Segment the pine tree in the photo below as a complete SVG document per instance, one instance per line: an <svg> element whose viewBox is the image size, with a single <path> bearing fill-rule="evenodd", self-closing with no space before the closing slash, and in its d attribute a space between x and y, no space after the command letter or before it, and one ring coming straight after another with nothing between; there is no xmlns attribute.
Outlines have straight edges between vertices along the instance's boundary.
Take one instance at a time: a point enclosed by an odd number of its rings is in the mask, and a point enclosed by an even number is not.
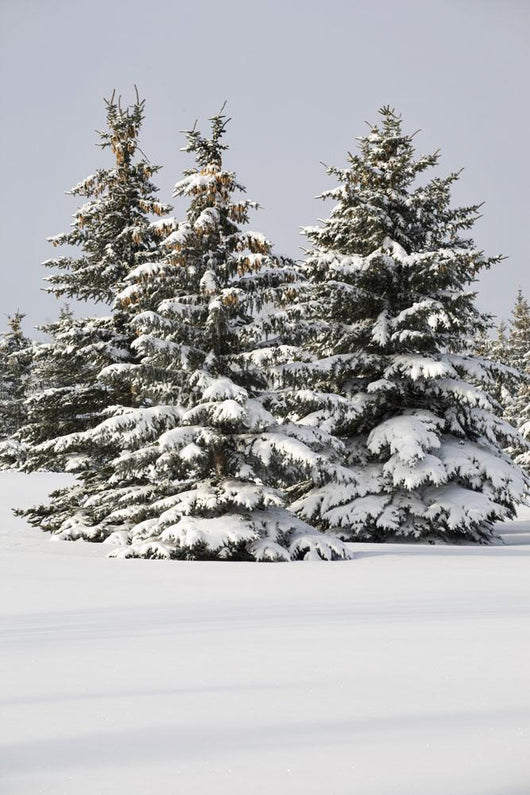
<svg viewBox="0 0 530 795"><path fill-rule="evenodd" d="M529 450L530 434L530 305L519 288L512 314L510 326L510 333L505 343L503 357L510 366L517 369L519 376L518 382L512 392L507 393L504 402L504 418L515 427L520 429L523 436L527 441L512 445L509 449L510 453L526 470L530 470L530 454Z"/></svg>
<svg viewBox="0 0 530 795"><path fill-rule="evenodd" d="M68 255L43 263L58 272L47 278L50 291L58 297L65 295L80 300L96 300L109 306L124 287L128 273L141 263L147 263L157 258L160 238L166 232L164 219L154 224L151 218L169 212L170 206L155 200L157 189L150 179L160 168L149 163L143 154L138 160L139 135L144 117L144 101L138 98L132 107L123 108L114 93L107 103L107 130L100 133L101 147L112 151L114 162L113 168L100 169L73 188L71 194L87 200L74 215L71 231L50 239L54 246L69 245L80 249L78 256ZM58 321L40 329L52 339L36 347L35 356L40 388L27 399L28 422L19 432L20 438L32 448L25 468L75 469L80 460L67 462L54 444L45 444L57 437L95 425L100 420L102 410L118 401L135 402L133 397L121 394L119 383L99 382L98 375L103 367L122 361L131 352L123 313L117 312L105 317L87 317L75 319L69 311L64 311ZM82 466L88 466L89 456L82 457Z"/></svg>
<svg viewBox="0 0 530 795"><path fill-rule="evenodd" d="M501 319L495 328L493 336L489 336L486 330L480 332L473 347L474 353L480 357L503 365L507 369L498 370L493 376L493 380L488 386L488 394L497 402L497 413L504 418L507 405L511 400L518 373L511 368L507 349L508 341L508 325L505 320Z"/></svg>
<svg viewBox="0 0 530 795"><path fill-rule="evenodd" d="M61 455L57 450L50 451L50 446L46 442L71 433L92 427L100 421L102 411L108 406L109 400L108 388L98 379L99 371L105 366L128 356L128 338L119 338L110 318L75 318L69 307L64 306L58 320L38 328L48 339L43 342L35 343L33 347L33 390L25 397L25 421L15 436L25 447L27 451L24 467L28 472L44 468L61 471L79 467L80 459L70 460L68 454Z"/></svg>
<svg viewBox="0 0 530 795"><path fill-rule="evenodd" d="M30 388L31 378L32 344L22 331L22 321L25 315L18 311L8 318L8 331L3 333L0 339L0 467L5 468L19 465L23 461L25 454L25 447L14 437L25 420L25 410L24 399Z"/></svg>
<svg viewBox="0 0 530 795"><path fill-rule="evenodd" d="M505 320L502 318L494 328L493 336L488 335L487 330L481 330L475 342L474 351L478 356L505 364L507 364L506 350L508 326Z"/></svg>
<svg viewBox="0 0 530 795"><path fill-rule="evenodd" d="M321 452L329 441L325 433L278 423L263 406L267 368L287 353L266 338L258 318L261 311L272 302L279 287L298 278L292 262L274 255L266 238L247 229L249 211L257 205L237 195L245 190L223 165L225 118L222 112L213 118L211 139L205 137L195 128L187 133L186 151L195 154L196 164L177 185L174 194L190 201L186 219L166 238L163 262L141 264L129 274L129 286L116 298L137 334L133 347L140 360L111 368L138 396L138 406L116 406L96 428L62 441L75 451L84 445L110 447L121 450L109 468L107 480L99 485L76 513L52 527L63 538L81 537L124 544L117 556L211 559L274 560L349 557L342 542L317 532L286 509L283 488L313 473L316 479L328 464Z"/></svg>
<svg viewBox="0 0 530 795"><path fill-rule="evenodd" d="M473 284L478 273L499 261L478 251L467 234L477 217L479 206L451 208L451 189L458 173L417 185L416 179L438 162L438 154L416 157L411 136L403 132L400 117L390 108L381 109L381 123L372 127L368 135L359 139L359 154L350 154L347 169L327 168L340 184L322 195L335 203L328 219L304 231L312 244L302 268L310 283L294 292L293 305L288 311L292 341L314 358L308 363L299 361L278 369L277 411L305 426L318 427L334 434L348 449L347 463L355 475L355 483L299 486L292 507L302 519L351 539L390 540L403 536L412 539L490 541L493 521L513 516L516 503L522 499L528 483L501 448L517 443L518 433L496 415L497 403L484 391L500 374L507 380L511 375L502 366L472 354L473 340L485 331L491 321L475 308Z"/></svg>
<svg viewBox="0 0 530 795"><path fill-rule="evenodd" d="M34 445L26 468L65 468L74 473L82 473L82 479L75 488L53 493L51 505L36 507L22 513L30 522L51 528L74 513L77 508L108 476L108 463L116 453L115 449L89 445L78 452L71 451L61 442L70 434L83 431L100 423L104 412L114 405L137 405L137 397L118 377L112 368L134 357L128 314L115 304L116 296L126 288L128 274L138 266L157 262L161 238L168 233L167 219L153 221L153 216L162 216L172 208L155 200L156 189L150 179L160 168L149 163L139 148L139 135L144 116L144 101L138 98L132 107L123 108L114 94L107 104L107 130L100 133L102 149L111 149L114 160L113 168L99 170L72 189L72 194L88 199L75 214L71 232L52 238L52 244L76 246L80 249L79 256L65 256L45 262L45 266L57 268L58 272L48 278L50 292L59 297L65 295L80 300L96 300L113 307L109 316L74 319L66 313L47 329L53 339L39 348L36 358L45 376L41 390L32 396L28 404L29 423L21 429L19 436ZM76 379L68 365L68 357L75 368Z"/></svg>
<svg viewBox="0 0 530 795"><path fill-rule="evenodd" d="M504 340L499 336L499 345L504 343L505 349L505 356L510 365L523 373L528 370L528 354L530 350L530 307L528 301L523 294L521 289L519 289L517 295L510 322L510 330L508 335L504 334Z"/></svg>
<svg viewBox="0 0 530 795"><path fill-rule="evenodd" d="M477 348L478 352L510 369L510 376L507 382L502 373L498 373L495 383L490 388L490 392L501 406L501 416L515 428L519 429L522 437L512 442L506 450L514 460L528 471L530 467L530 455L529 451L530 433L530 306L519 288L509 325L502 319L497 326L496 335L492 338L485 337Z"/></svg>

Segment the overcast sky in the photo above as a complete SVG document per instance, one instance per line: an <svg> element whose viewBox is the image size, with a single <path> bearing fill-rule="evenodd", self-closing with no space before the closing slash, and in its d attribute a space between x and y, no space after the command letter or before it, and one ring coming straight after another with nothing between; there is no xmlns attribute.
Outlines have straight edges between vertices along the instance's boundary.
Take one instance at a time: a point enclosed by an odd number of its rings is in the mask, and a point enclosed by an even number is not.
<svg viewBox="0 0 530 795"><path fill-rule="evenodd" d="M148 103L142 146L152 161L165 166L159 175L160 197L166 201L188 158L178 151L184 141L179 131L192 125L196 117L206 129L206 120L228 99L230 151L226 161L264 209L252 217L252 227L273 239L277 251L299 257L303 241L298 228L326 215L329 208L313 198L329 184L320 161L341 165L382 104L390 104L402 113L407 131L421 130L415 140L419 151L442 150L441 173L465 167L454 197L458 203L486 202L474 238L489 254L503 253L509 257L479 281L479 305L501 317L509 314L518 286L530 297L528 230L530 223L529 124L530 0L323 0L203 0L199 2L176 0L0 0L0 52L3 119L0 132L3 282L0 294L0 327L5 328L7 314L20 307L27 315L26 329L56 317L58 302L42 292L43 260L54 255L44 238L68 229L77 201L64 193L86 175L110 162L95 145L105 117L103 99L116 88L129 103L135 82Z"/></svg>

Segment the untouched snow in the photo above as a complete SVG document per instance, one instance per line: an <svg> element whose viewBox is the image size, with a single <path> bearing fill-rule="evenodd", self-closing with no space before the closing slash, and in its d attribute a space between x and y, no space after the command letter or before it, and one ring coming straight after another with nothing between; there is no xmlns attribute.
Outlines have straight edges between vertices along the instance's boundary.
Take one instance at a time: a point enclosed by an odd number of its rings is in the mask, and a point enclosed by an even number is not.
<svg viewBox="0 0 530 795"><path fill-rule="evenodd" d="M67 478L48 474L28 475L0 473L0 639L0 793L6 795L158 795L218 793L240 795L528 795L530 783L530 510L524 510L519 521L501 526L506 545L491 548L355 544L357 558L351 562L278 564L200 563L107 559L108 546L54 541L11 517L8 506L34 503Z"/></svg>

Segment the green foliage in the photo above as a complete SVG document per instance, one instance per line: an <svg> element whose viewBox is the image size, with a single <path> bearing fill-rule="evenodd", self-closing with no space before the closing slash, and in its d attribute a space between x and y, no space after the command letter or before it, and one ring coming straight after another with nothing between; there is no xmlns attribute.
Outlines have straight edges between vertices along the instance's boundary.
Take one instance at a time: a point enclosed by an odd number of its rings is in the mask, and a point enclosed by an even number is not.
<svg viewBox="0 0 530 795"><path fill-rule="evenodd" d="M98 171L71 191L87 200L75 215L71 231L51 242L79 247L80 257L65 256L45 264L59 271L49 278L51 293L110 303L109 317L74 319L68 311L46 329L51 341L36 347L35 374L42 387L25 402L29 417L18 435L32 447L27 466L63 467L78 475L77 484L54 494L52 503L23 512L27 519L62 538L114 542L114 557L245 560L333 559L350 556L338 538L383 541L401 538L489 542L494 521L511 516L529 484L502 449L522 443L515 429L495 415L504 393L488 394L512 385L517 372L487 358L489 317L476 309L474 283L478 274L501 260L478 251L469 235L481 206L452 207L451 190L459 174L425 179L440 155L418 156L399 116L387 106L343 169L327 168L340 184L321 196L334 202L329 218L305 230L311 246L301 266L274 254L267 238L248 229L249 213L258 206L244 197L244 188L225 165L227 116L222 111L212 118L209 138L196 127L188 131L185 150L195 161L175 187L175 196L188 202L184 220L165 217L169 207L157 202L151 178L157 171L140 152L138 138L144 114L143 100L124 110L114 96L107 103L107 130L101 133L101 146L114 154L114 168ZM472 349L478 337L483 349L479 355ZM527 312L521 300L519 326Z"/></svg>
<svg viewBox="0 0 530 795"><path fill-rule="evenodd" d="M317 425L333 434L347 449L342 463L355 474L350 484L316 488L308 482L305 494L298 488L292 506L304 520L351 538L386 540L396 537L489 540L494 519L512 515L526 488L519 470L511 465L501 448L514 442L518 434L495 417L496 403L485 391L502 369L498 364L473 356L472 340L486 332L491 319L477 311L473 286L477 273L499 262L501 257L486 257L466 234L478 216L479 204L453 209L450 194L458 173L417 184L415 179L438 162L438 154L416 157L412 135L404 134L400 117L387 106L381 110L381 122L359 141L359 154L349 155L347 169L327 168L341 183L321 196L335 203L328 219L304 231L312 244L301 269L308 280L286 294L286 318L271 318L271 325L290 329L290 342L298 346L297 361L278 369L273 411L304 425Z"/></svg>
<svg viewBox="0 0 530 795"><path fill-rule="evenodd" d="M67 255L46 261L44 266L60 271L47 278L50 293L84 300L92 299L110 304L121 289L129 272L141 262L147 262L157 258L159 229L151 223L150 216L163 216L171 210L170 206L155 200L157 189L151 180L161 167L150 164L144 154L138 159L140 130L144 119L145 101L138 98L131 107L123 108L114 93L107 101L107 129L100 133L100 147L111 151L114 162L111 168L99 169L74 187L69 194L86 200L74 215L70 231L48 239L55 246L73 246L80 249L80 257Z"/></svg>
<svg viewBox="0 0 530 795"><path fill-rule="evenodd" d="M49 338L44 342L34 343L32 380L35 386L25 399L25 416L23 426L18 430L17 437L28 450L24 466L29 472L43 468L61 471L68 467L68 458L53 451L50 455L49 441L65 435L92 427L98 422L110 399L108 387L99 379L99 372L104 367L127 356L127 338L119 338L110 318L75 318L69 308L65 307L61 310L59 319L39 329Z"/></svg>
<svg viewBox="0 0 530 795"><path fill-rule="evenodd" d="M225 118L221 113L212 119L212 138L206 138L195 128L187 133L187 151L195 155L196 163L176 186L174 194L189 200L185 221L164 221L165 237L156 260L143 258L130 270L114 303L114 316L120 315L125 335L130 337L129 356L102 369L97 378L116 395L134 396L125 400L115 399L94 427L53 440L44 449L68 457L71 470L77 472L81 483L61 495L56 511L47 511L43 526L61 537L119 542L118 555L189 559L282 560L301 557L347 557L347 551L338 540L326 539L285 509L282 488L308 468L301 455L317 457L312 448L323 444L315 433L306 445L296 438L301 433L279 425L261 403L261 392L267 388L266 367L278 357L257 317L262 310L275 303L278 289L298 278L293 262L274 255L265 236L247 230L249 211L258 205L240 196L244 191L233 172L223 166ZM29 520L43 525L43 511L28 512Z"/></svg>
<svg viewBox="0 0 530 795"><path fill-rule="evenodd" d="M25 456L25 449L14 437L26 418L25 398L31 387L32 346L30 340L26 338L22 330L22 321L25 315L18 311L8 318L8 331L4 332L0 339L0 467L7 467L19 465Z"/></svg>

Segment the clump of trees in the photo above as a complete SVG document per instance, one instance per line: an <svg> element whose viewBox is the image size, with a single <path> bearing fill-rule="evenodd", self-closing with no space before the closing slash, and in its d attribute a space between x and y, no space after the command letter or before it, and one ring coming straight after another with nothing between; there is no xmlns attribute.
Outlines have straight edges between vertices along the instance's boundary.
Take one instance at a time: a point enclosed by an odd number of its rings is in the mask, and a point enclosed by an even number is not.
<svg viewBox="0 0 530 795"><path fill-rule="evenodd" d="M172 217L170 205L158 201L153 180L158 170L142 153L138 143L146 106L139 97L127 108L113 95L107 103L107 125L99 144L112 154L112 163L79 183L71 193L83 199L69 232L50 240L56 246L74 246L78 253L46 261L48 290L57 296L97 301L106 308L103 316L75 317L67 307L45 329L45 342L29 342L20 331L21 314L14 315L0 345L3 464L71 471L76 484L52 494L49 502L22 512L28 521L64 539L81 538L113 544L112 556L239 560L342 559L352 555L344 541L408 539L489 542L495 521L512 516L528 491L526 442L517 429L528 417L528 384L519 385L520 371L528 372L529 308L519 293L506 345L488 339L489 318L477 310L473 285L478 273L499 261L478 251L469 235L479 207L453 207L450 192L459 174L427 178L439 155L418 156L397 112L386 106L344 168L328 168L338 185L322 195L334 203L328 219L304 230L310 246L302 263L276 254L270 241L249 228L250 213L258 208L225 162L227 119L223 109L213 117L208 135L196 127L187 132L185 151L195 159L174 188L187 205L183 219Z"/></svg>

